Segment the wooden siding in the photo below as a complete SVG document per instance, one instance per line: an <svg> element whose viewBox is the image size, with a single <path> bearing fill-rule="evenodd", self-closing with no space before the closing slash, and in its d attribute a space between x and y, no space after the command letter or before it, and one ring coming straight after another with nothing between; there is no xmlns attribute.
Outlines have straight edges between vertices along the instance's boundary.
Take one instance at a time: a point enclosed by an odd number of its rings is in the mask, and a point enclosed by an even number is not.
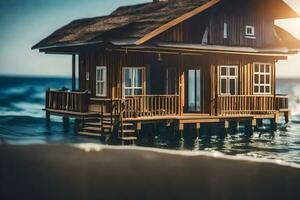
<svg viewBox="0 0 300 200"><path fill-rule="evenodd" d="M242 13L226 13L222 12L219 14L213 15L210 26L209 37L210 38L209 43L215 45L225 45L238 46L261 47L271 46L275 39L274 32L274 19L268 16L261 14L248 14L244 12ZM253 26L255 27L255 39L246 38L245 29L246 25ZM227 23L227 33L228 38L224 40L224 23Z"/></svg>
<svg viewBox="0 0 300 200"><path fill-rule="evenodd" d="M87 90L91 91L91 100L90 111L96 111L99 107L97 104L97 99L119 99L123 97L123 67L145 67L145 87L147 95L164 95L164 78L165 74L164 72L166 68L171 67L176 68L177 77L173 87L177 88L175 93L179 95L179 106L178 111L181 115L186 109L187 89L186 91L187 69L200 69L202 73L202 85L201 92L202 113L212 114L216 114L217 99L220 91L219 70L219 65L234 65L238 66L238 95L253 95L253 63L258 62L271 64L271 81L272 91L271 95L275 95L275 68L276 58L259 56L244 56L216 54L198 55L179 55L161 54L162 61L158 61L158 53L139 53L115 51L91 51L80 54L80 88L82 91ZM99 98L95 96L96 84L96 66L107 66L108 78L107 88L108 94L106 98ZM90 72L90 80L86 81L86 72Z"/></svg>
<svg viewBox="0 0 300 200"><path fill-rule="evenodd" d="M213 45L245 46L250 47L269 47L273 45L276 38L274 32L274 16L268 14L268 13L256 10L253 6L248 8L244 5L239 3L239 6L232 7L219 7L206 11L191 18L181 23L180 23L152 39L152 41L180 42L191 43L201 43L206 29L208 27L208 44ZM245 36L245 29L246 25L253 26L255 27L255 39L247 38ZM224 39L224 23L227 23L227 39Z"/></svg>
<svg viewBox="0 0 300 200"><path fill-rule="evenodd" d="M155 40L171 42L184 42L201 43L205 31L209 24L209 21L207 20L209 17L207 13L203 13L202 15L198 15L184 22L177 25L158 36Z"/></svg>
<svg viewBox="0 0 300 200"><path fill-rule="evenodd" d="M275 58L266 57L250 56L212 56L214 57L210 57L210 61L211 65L214 65L215 69L214 69L217 76L216 80L214 80L218 82L215 83L217 87L216 94L220 94L219 81L220 77L219 66L222 65L234 65L238 66L238 95L253 95L253 79L254 75L253 68L254 63L267 63L271 64L271 84L272 88L271 95L275 95L275 70L276 72L275 65L276 61Z"/></svg>
<svg viewBox="0 0 300 200"><path fill-rule="evenodd" d="M210 97L211 107L211 113L215 113L218 96L220 95L220 71L219 69L221 65L234 65L238 66L238 95L254 95L253 90L254 92L254 63L258 62L261 63L270 63L271 65L271 95L275 95L276 91L276 79L275 75L276 71L276 58L265 57L251 56L220 56L222 55L216 56L210 56L209 61L211 69L211 93Z"/></svg>

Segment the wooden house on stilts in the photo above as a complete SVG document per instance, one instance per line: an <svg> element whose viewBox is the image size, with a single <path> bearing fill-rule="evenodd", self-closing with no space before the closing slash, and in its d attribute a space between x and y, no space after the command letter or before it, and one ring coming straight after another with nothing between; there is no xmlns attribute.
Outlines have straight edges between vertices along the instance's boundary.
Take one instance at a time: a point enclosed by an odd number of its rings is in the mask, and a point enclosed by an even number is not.
<svg viewBox="0 0 300 200"><path fill-rule="evenodd" d="M95 119L95 122L84 121L82 134L97 135L117 133L121 140L137 140L137 132L146 124L162 123L176 127L179 132L183 130L186 124L192 124L198 131L202 124L217 123L227 128L231 123L244 122L250 129L263 119L270 119L275 126L281 115L289 122L288 96L276 94L276 63L280 60L286 60L288 55L295 54L300 50L300 42L289 33L274 24L274 20L299 17L283 0L163 0L155 0L152 2L119 8L107 16L76 20L58 30L37 44L32 48L50 54L68 54L72 56L73 85L71 90L60 90L50 89L46 91L46 115L53 114L83 119ZM79 88L75 87L77 81L75 73L77 67L79 72Z"/></svg>

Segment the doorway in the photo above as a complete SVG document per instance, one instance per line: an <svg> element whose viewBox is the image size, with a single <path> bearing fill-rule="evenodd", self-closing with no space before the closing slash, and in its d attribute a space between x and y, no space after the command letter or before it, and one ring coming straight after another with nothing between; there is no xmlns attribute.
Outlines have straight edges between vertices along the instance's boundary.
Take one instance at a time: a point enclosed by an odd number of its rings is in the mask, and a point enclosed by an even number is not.
<svg viewBox="0 0 300 200"><path fill-rule="evenodd" d="M201 70L199 69L188 69L187 72L187 90L186 88L187 94L187 107L186 112L197 113L198 113L202 111L201 100L201 90L202 84L201 79Z"/></svg>

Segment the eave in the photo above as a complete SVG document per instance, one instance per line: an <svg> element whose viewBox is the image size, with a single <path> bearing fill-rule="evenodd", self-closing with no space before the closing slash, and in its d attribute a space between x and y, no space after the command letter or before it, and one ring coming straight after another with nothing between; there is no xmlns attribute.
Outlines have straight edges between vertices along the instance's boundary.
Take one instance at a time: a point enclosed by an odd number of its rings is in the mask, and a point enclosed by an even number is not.
<svg viewBox="0 0 300 200"><path fill-rule="evenodd" d="M119 47L117 46L109 50L115 50L129 52L142 52L157 53L176 54L180 54L184 55L191 54L197 55L212 54L238 55L253 56L260 56L277 57L280 59L287 59L287 56L297 53L295 52L291 52L286 49L279 51L281 50L262 49L258 49L250 48L248 49L253 49L247 51L242 49L238 50L240 49L237 47L229 47L234 49L229 50L228 47L227 47L223 49L219 47L217 48L212 48L215 46L206 45L210 48L203 48L203 45L199 45L199 47L197 48L191 48L186 46L178 45L169 46L160 44L156 44L158 45L152 45L130 46L125 46Z"/></svg>

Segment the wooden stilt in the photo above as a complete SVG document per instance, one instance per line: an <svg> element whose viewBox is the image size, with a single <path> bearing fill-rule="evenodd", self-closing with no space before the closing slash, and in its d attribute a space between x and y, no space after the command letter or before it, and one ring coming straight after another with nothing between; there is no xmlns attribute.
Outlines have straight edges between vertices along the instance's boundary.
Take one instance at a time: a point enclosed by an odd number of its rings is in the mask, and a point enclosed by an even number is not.
<svg viewBox="0 0 300 200"><path fill-rule="evenodd" d="M137 137L139 135L141 130L142 130L142 126L141 122L137 122L136 125L136 131Z"/></svg>
<svg viewBox="0 0 300 200"><path fill-rule="evenodd" d="M229 121L225 120L227 121L224 121L224 131L223 129L224 133L223 132L224 136L227 136L228 134L229 129L228 131L229 127Z"/></svg>
<svg viewBox="0 0 300 200"><path fill-rule="evenodd" d="M200 132L201 124L199 123L196 124L196 130L195 128L196 132L196 136L195 141L199 141L200 137Z"/></svg>
<svg viewBox="0 0 300 200"><path fill-rule="evenodd" d="M272 132L278 131L277 130L277 123L276 119L271 119L270 128Z"/></svg>
<svg viewBox="0 0 300 200"><path fill-rule="evenodd" d="M250 137L251 136L253 135L254 131L253 121L248 121L250 122L246 122L245 125L245 134Z"/></svg>
<svg viewBox="0 0 300 200"><path fill-rule="evenodd" d="M69 118L67 117L63 117L63 130L65 133L68 132L69 128Z"/></svg>
<svg viewBox="0 0 300 200"><path fill-rule="evenodd" d="M50 127L51 121L51 117L50 112L46 111L46 115L45 113L46 117L45 115L46 121L46 126L49 127Z"/></svg>
<svg viewBox="0 0 300 200"><path fill-rule="evenodd" d="M81 122L79 119L75 119L74 124L74 132L77 133L79 129L79 126L80 122L83 123L81 119Z"/></svg>
<svg viewBox="0 0 300 200"><path fill-rule="evenodd" d="M229 130L230 134L237 134L238 130L239 130L239 126L237 121L230 121L229 126Z"/></svg>
<svg viewBox="0 0 300 200"><path fill-rule="evenodd" d="M184 124L179 124L179 128L180 140L181 141L183 142L184 140L183 134L184 128Z"/></svg>
<svg viewBox="0 0 300 200"><path fill-rule="evenodd" d="M285 121L287 123L289 123L291 120L291 111L288 111L284 113Z"/></svg>

